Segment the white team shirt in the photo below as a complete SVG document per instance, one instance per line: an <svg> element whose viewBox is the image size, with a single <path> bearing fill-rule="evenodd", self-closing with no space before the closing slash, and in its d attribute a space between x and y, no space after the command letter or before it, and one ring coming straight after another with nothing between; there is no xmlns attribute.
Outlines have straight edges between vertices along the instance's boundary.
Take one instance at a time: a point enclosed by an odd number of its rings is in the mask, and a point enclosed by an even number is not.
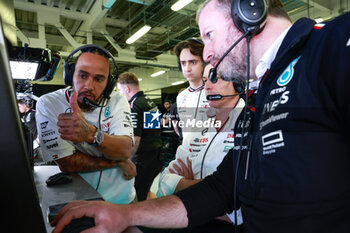
<svg viewBox="0 0 350 233"><path fill-rule="evenodd" d="M208 119L206 112L209 107L208 101L207 101L204 89L204 85L197 89L194 89L190 87L186 88L186 89L177 95L176 101L179 119L179 121L184 122L184 128L179 125L182 129L183 142L186 138L191 132L202 130L195 127L191 127L191 125L186 125L187 122L194 119L197 121L204 121Z"/></svg>
<svg viewBox="0 0 350 233"><path fill-rule="evenodd" d="M69 88L61 89L43 96L38 100L36 108L36 117L38 132L41 144L41 151L45 162L66 157L71 155L77 150L83 153L92 156L101 157L104 155L93 146L87 143L75 143L64 140L60 137L57 124L58 115L65 112L70 112L69 97L70 99ZM106 106L102 108L101 117L100 112L101 108L96 108L90 112L83 112L85 118L88 123L95 126L107 134L112 135L125 135L133 138L133 129L131 124L130 109L129 103L124 96L117 92L112 92L111 97ZM106 201L114 203L125 204L129 203L134 200L135 195L134 184L134 179L126 181L123 177L123 173L120 168L116 168L104 169L99 184L98 191ZM79 173L94 189L98 184L100 171L89 172ZM100 124L98 121L100 116Z"/></svg>
<svg viewBox="0 0 350 233"><path fill-rule="evenodd" d="M160 177L158 187L157 197L160 197L173 194L178 183L183 177L177 174L170 173L169 169L176 171L173 167L173 163L182 168L176 159L180 158L187 165L187 156L192 164L192 168L194 179L201 179L215 172L220 163L228 152L234 145L234 128L236 120L244 107L245 103L243 99L239 99L239 101L234 109L230 112L228 120L221 131L218 133L215 127L204 128L201 132L196 132L190 133L188 138L178 147L175 158L161 174ZM238 212L238 224L242 224L242 219L240 211ZM234 213L232 213L227 216L234 222Z"/></svg>

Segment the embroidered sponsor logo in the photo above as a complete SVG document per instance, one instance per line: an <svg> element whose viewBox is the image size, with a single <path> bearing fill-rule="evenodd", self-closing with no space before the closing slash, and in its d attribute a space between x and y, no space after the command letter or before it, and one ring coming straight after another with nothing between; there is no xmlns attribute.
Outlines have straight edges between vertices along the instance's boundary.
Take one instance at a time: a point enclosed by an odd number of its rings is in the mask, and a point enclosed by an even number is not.
<svg viewBox="0 0 350 233"><path fill-rule="evenodd" d="M208 138L202 138L198 141L201 143L205 143L208 142Z"/></svg>
<svg viewBox="0 0 350 233"><path fill-rule="evenodd" d="M42 137L46 137L51 135L55 135L56 134L55 131L51 130L47 131L46 131L42 133Z"/></svg>
<svg viewBox="0 0 350 233"><path fill-rule="evenodd" d="M191 143L190 146L193 147L197 146L198 147L202 145L196 144Z"/></svg>
<svg viewBox="0 0 350 233"><path fill-rule="evenodd" d="M281 130L278 130L264 135L262 136L263 154L270 154L275 153L277 148L286 146L285 145L284 142L283 134Z"/></svg>
<svg viewBox="0 0 350 233"><path fill-rule="evenodd" d="M109 106L105 108L105 110L104 114L105 118L108 118L109 117L111 113L110 110L110 106Z"/></svg>
<svg viewBox="0 0 350 233"><path fill-rule="evenodd" d="M264 104L263 113L264 114L268 112L272 112L281 104L286 104L289 100L289 96L290 91L286 91L282 93L279 99L268 103Z"/></svg>
<svg viewBox="0 0 350 233"><path fill-rule="evenodd" d="M47 127L48 123L48 121L46 121L41 123L40 122L41 129L45 129Z"/></svg>
<svg viewBox="0 0 350 233"><path fill-rule="evenodd" d="M208 131L208 128L204 128L206 129L202 130L201 134L202 134L203 137Z"/></svg>
<svg viewBox="0 0 350 233"><path fill-rule="evenodd" d="M55 147L58 147L58 143L57 142L55 143L50 145L46 145L47 150L48 149L51 149Z"/></svg>
<svg viewBox="0 0 350 233"><path fill-rule="evenodd" d="M224 140L223 143L232 143L233 145L234 141L232 140L233 141L228 140Z"/></svg>
<svg viewBox="0 0 350 233"><path fill-rule="evenodd" d="M43 143L47 144L45 143L52 141L53 141L57 139L57 137L54 138L45 140L43 140Z"/></svg>
<svg viewBox="0 0 350 233"><path fill-rule="evenodd" d="M106 122L108 123L102 123L101 126L101 130L106 131L104 130L108 130L110 126L110 122Z"/></svg>
<svg viewBox="0 0 350 233"><path fill-rule="evenodd" d="M280 86L284 86L288 84L291 80L294 74L294 67L300 58L300 55L299 57L293 60L284 71L279 77L277 80L277 84Z"/></svg>
<svg viewBox="0 0 350 233"><path fill-rule="evenodd" d="M234 133L228 133L227 136L227 138L234 138Z"/></svg>

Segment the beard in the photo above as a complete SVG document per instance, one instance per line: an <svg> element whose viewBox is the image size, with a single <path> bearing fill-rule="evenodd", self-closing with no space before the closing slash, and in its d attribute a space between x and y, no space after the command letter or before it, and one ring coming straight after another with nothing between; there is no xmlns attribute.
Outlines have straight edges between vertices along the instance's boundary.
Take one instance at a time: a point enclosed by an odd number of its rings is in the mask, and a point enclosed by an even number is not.
<svg viewBox="0 0 350 233"><path fill-rule="evenodd" d="M95 102L96 102L96 100L95 96L91 93L87 91L88 92L82 92L78 93L77 102L80 108L83 112L89 112L93 110L94 108L94 107L85 103L84 104L83 97L87 94L91 95L93 96L93 100L90 101ZM73 91L76 92L75 88L73 86Z"/></svg>
<svg viewBox="0 0 350 233"><path fill-rule="evenodd" d="M218 68L218 73L221 78L226 81L241 83L246 81L247 71L247 44L245 39L241 40L228 54L222 61ZM226 40L226 44L223 47L226 49L223 51L221 51L222 56L230 46L236 42L237 38L228 37ZM229 35L238 35L237 31L230 30Z"/></svg>

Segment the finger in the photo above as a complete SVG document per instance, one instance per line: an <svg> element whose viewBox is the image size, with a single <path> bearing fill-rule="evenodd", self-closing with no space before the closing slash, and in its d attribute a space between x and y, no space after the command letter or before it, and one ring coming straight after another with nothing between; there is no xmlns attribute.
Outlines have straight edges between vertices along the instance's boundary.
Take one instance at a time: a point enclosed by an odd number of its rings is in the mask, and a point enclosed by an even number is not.
<svg viewBox="0 0 350 233"><path fill-rule="evenodd" d="M61 120L71 119L70 118L74 115L71 113L62 113L58 115L58 119Z"/></svg>
<svg viewBox="0 0 350 233"><path fill-rule="evenodd" d="M173 169L169 168L169 172L173 174L177 174L176 173Z"/></svg>
<svg viewBox="0 0 350 233"><path fill-rule="evenodd" d="M188 169L185 163L180 159L178 159L178 161L181 167L183 172L183 176L187 177L188 175L188 170L187 172Z"/></svg>
<svg viewBox="0 0 350 233"><path fill-rule="evenodd" d="M176 170L179 175L182 175L183 173L181 169L178 165L174 164L173 165L174 169Z"/></svg>
<svg viewBox="0 0 350 233"><path fill-rule="evenodd" d="M77 92L73 92L70 98L70 105L73 112L74 113L81 113L81 110L79 106L77 101L78 97L78 93Z"/></svg>
<svg viewBox="0 0 350 233"><path fill-rule="evenodd" d="M76 206L71 208L61 217L57 223L56 227L53 231L53 233L58 233L62 231L66 225L67 225L74 219L80 218L85 216L94 218L94 217L93 213L90 213L88 205L79 205L81 206Z"/></svg>
<svg viewBox="0 0 350 233"><path fill-rule="evenodd" d="M190 157L187 157L187 161L188 167L189 177L192 179L194 179L192 167L192 164L189 158Z"/></svg>
<svg viewBox="0 0 350 233"><path fill-rule="evenodd" d="M96 226L95 227L89 228L81 232L82 233L99 233L103 232L103 229L100 228L102 227Z"/></svg>
<svg viewBox="0 0 350 233"><path fill-rule="evenodd" d="M57 215L50 224L53 226L55 226L57 223L67 211L72 208L77 206L85 204L84 203L84 201L73 201L71 202L66 205L59 211Z"/></svg>

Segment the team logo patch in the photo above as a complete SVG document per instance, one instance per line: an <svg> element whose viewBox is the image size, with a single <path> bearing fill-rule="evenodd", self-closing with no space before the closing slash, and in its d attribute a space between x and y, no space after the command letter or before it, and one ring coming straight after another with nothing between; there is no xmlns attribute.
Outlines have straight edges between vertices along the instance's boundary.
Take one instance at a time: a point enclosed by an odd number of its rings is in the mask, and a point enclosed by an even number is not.
<svg viewBox="0 0 350 233"><path fill-rule="evenodd" d="M296 63L297 63L300 58L300 55L299 57L293 60L284 71L279 77L277 81L277 84L280 86L284 86L288 84L291 80L294 74L294 67Z"/></svg>
<svg viewBox="0 0 350 233"><path fill-rule="evenodd" d="M111 113L110 110L110 106L109 106L105 108L105 110L104 114L105 118L108 118L109 117Z"/></svg>
<svg viewBox="0 0 350 233"><path fill-rule="evenodd" d="M45 129L47 127L48 121L44 121L46 122L42 122L40 123L41 129Z"/></svg>
<svg viewBox="0 0 350 233"><path fill-rule="evenodd" d="M144 119L143 126L144 124L144 129L160 129L161 127L160 118L161 114L157 109L157 112L144 112Z"/></svg>

